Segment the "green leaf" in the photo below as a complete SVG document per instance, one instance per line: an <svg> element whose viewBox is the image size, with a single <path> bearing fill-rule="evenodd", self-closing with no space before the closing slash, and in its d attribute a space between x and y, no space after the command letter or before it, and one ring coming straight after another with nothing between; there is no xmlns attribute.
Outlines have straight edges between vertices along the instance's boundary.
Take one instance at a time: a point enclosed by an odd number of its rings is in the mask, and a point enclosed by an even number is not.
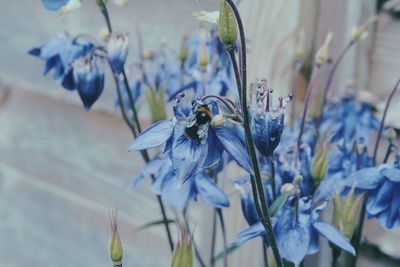
<svg viewBox="0 0 400 267"><path fill-rule="evenodd" d="M272 204L269 209L271 217L275 216L281 208L282 208L286 201L289 195L287 192L285 192L276 199Z"/></svg>
<svg viewBox="0 0 400 267"><path fill-rule="evenodd" d="M224 251L223 251L219 253L213 258L214 262L220 260L218 259L222 259L224 256ZM226 253L227 255L227 256L233 252L239 247L236 246L232 246L228 248L227 249Z"/></svg>
<svg viewBox="0 0 400 267"><path fill-rule="evenodd" d="M161 225L159 224L164 224L164 220L158 220L156 221L150 222L145 224L140 227L139 227L137 231L140 231L148 228L154 226ZM166 220L166 222L167 224L174 223L176 222L173 220Z"/></svg>

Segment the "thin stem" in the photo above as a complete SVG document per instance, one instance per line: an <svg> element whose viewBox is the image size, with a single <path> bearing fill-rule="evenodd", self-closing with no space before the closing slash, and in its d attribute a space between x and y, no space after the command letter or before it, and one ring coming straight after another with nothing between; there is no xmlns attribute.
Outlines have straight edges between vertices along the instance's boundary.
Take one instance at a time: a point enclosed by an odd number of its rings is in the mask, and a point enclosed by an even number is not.
<svg viewBox="0 0 400 267"><path fill-rule="evenodd" d="M295 115L297 98L296 91L297 84L300 71L302 67L302 62L300 61L296 61L294 66L294 70L292 79L292 83L291 94L293 95L294 99L292 106L290 117L290 122L292 127L294 126L295 120Z"/></svg>
<svg viewBox="0 0 400 267"><path fill-rule="evenodd" d="M238 72L235 72L235 76L238 87L238 91L241 98L241 102L244 121L243 126L244 126L247 148L249 154L252 162L253 170L255 175L250 177L255 180L257 185L255 189L253 186L253 191L258 190L258 193L260 201L264 214L260 213L259 215L262 223L266 230L272 249L276 263L278 267L283 267L283 263L275 237L268 206L266 202L262 182L256 153L252 137L247 106L247 93L246 89L247 83L247 73L246 44L243 24L238 10L235 4L232 0L225 0L231 7L236 19L240 37L241 53L241 77ZM235 68L237 64L234 54L233 47L227 49L227 51ZM240 77L242 82L240 84ZM257 202L255 198L255 203Z"/></svg>
<svg viewBox="0 0 400 267"><path fill-rule="evenodd" d="M300 127L299 135L297 141L297 147L295 157L295 165L297 168L299 154L300 150L302 135L303 135L306 117L309 105L310 105L310 101L312 93L312 90L314 86L315 79L319 70L321 66L322 65L316 64L315 63L312 73L308 88L307 89L306 97L304 107L301 124Z"/></svg>
<svg viewBox="0 0 400 267"><path fill-rule="evenodd" d="M341 254L341 253L340 249L339 249L335 247L333 247L332 250L332 262L331 266L333 267L336 267L338 263L339 258Z"/></svg>
<svg viewBox="0 0 400 267"><path fill-rule="evenodd" d="M215 251L216 235L216 229L217 213L215 208L214 210L213 216L212 231L212 237L211 235L212 240L211 241L210 266L213 267L215 263L214 258Z"/></svg>
<svg viewBox="0 0 400 267"><path fill-rule="evenodd" d="M393 143L389 143L385 156L383 163L387 163L388 160L390 156L393 151L394 146Z"/></svg>
<svg viewBox="0 0 400 267"><path fill-rule="evenodd" d="M223 240L224 252L224 258L223 256L224 262L224 267L227 267L227 242L225 226L224 220L223 216L222 211L221 209L218 209L216 210L219 218L221 227Z"/></svg>
<svg viewBox="0 0 400 267"><path fill-rule="evenodd" d="M377 152L379 145L380 141L384 126L384 124L389 106L390 106L390 103L400 83L400 78L396 83L390 94L388 99L387 100L383 115L378 133L377 139L375 145L373 157L373 162L374 166L376 164L376 160Z"/></svg>
<svg viewBox="0 0 400 267"><path fill-rule="evenodd" d="M263 237L262 239L262 243L263 253L264 267L269 267L268 258L267 250L268 248L266 240Z"/></svg>
<svg viewBox="0 0 400 267"><path fill-rule="evenodd" d="M353 41L350 41L341 52L336 60L333 65L331 70L328 75L328 77L323 93L323 100L321 109L321 113L320 118L322 118L324 108L326 104L329 90L334 76L339 65L345 55L349 50L354 43Z"/></svg>
<svg viewBox="0 0 400 267"><path fill-rule="evenodd" d="M363 227L364 225L366 209L366 201L368 197L368 195L366 195L362 205L362 209L360 215L360 220L358 224L352 239L352 244L355 250L355 255L351 260L351 265L349 266L356 266L361 240Z"/></svg>
<svg viewBox="0 0 400 267"><path fill-rule="evenodd" d="M202 267L206 267L206 266L197 247L196 243L195 243L193 239L192 241L195 253L196 259L197 259L200 266Z"/></svg>
<svg viewBox="0 0 400 267"><path fill-rule="evenodd" d="M133 112L133 118L134 120L139 133L139 135L142 131L140 123L138 119L138 116L137 111L135 107L134 99L132 93L127 76L125 70L123 70L122 73L126 90L127 91L130 105Z"/></svg>
<svg viewBox="0 0 400 267"><path fill-rule="evenodd" d="M270 162L271 172L271 178L270 176L271 181L272 193L273 200L277 199L276 198L276 190L275 173L275 169L274 156L272 155L268 158Z"/></svg>
<svg viewBox="0 0 400 267"><path fill-rule="evenodd" d="M114 75L114 79L116 84L117 92L119 100L122 115L125 122L129 127L135 139L138 134L135 128L129 119L124 105L120 88L118 76ZM163 220L166 231L171 252L174 250L174 245L171 233L169 226L164 204L160 196L157 194L157 198L163 218ZM123 74L125 85L125 89L127 90L130 103L134 116L135 121L140 134L141 131L140 124L137 117L137 113L134 104L132 95L126 75L123 69ZM104 17L110 34L112 32L112 28L110 18L106 6L102 0L96 0ZM142 150L141 154L145 162L147 163L151 160L146 150ZM154 180L155 178L152 174L151 178Z"/></svg>
<svg viewBox="0 0 400 267"><path fill-rule="evenodd" d="M228 48L227 51L233 66L235 78L237 86L239 97L240 101L242 98L242 94L243 94L242 90L241 81L241 77L239 72L239 68L236 60L235 53L233 48Z"/></svg>

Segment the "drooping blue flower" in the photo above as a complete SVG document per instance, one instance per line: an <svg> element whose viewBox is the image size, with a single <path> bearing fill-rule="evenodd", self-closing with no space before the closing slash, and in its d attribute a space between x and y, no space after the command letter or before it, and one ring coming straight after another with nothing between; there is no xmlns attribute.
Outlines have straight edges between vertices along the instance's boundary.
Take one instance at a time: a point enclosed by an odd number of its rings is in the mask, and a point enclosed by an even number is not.
<svg viewBox="0 0 400 267"><path fill-rule="evenodd" d="M272 107L270 96L270 91L266 87L266 83L263 81L258 81L255 88L252 93L252 101L251 108L249 113L250 117L250 121L253 139L258 151L265 157L270 157L278 145L280 141L284 126L285 110L285 105L291 101L291 96L285 99L280 98L278 107Z"/></svg>
<svg viewBox="0 0 400 267"><path fill-rule="evenodd" d="M181 189L177 188L178 179L169 157L165 158L156 158L149 162L144 169L135 179L131 187L134 188L147 176L154 175L155 179L152 183L152 190L171 205L179 209L183 209L190 200L196 200L199 196L204 203L208 204L217 208L229 207L229 200L227 196L208 175L203 172L199 172L194 175L193 178L186 182Z"/></svg>
<svg viewBox="0 0 400 267"><path fill-rule="evenodd" d="M114 74L118 75L122 73L128 53L128 37L125 35L121 33L116 32L112 32L109 37L108 39L107 48L107 56L110 63L110 65Z"/></svg>
<svg viewBox="0 0 400 267"><path fill-rule="evenodd" d="M354 255L355 251L350 242L340 231L330 224L319 220L319 213L325 208L326 203L316 206L312 206L312 197L303 197L296 202L293 196L283 207L277 215L272 218L272 222L277 243L282 257L288 261L292 262L297 266L303 260L306 255L318 253L319 249L318 237L322 236L344 250ZM252 225L247 229L238 234L232 242L232 245L237 246L248 240L258 236L267 236L261 221ZM297 202L299 207L295 207Z"/></svg>
<svg viewBox="0 0 400 267"><path fill-rule="evenodd" d="M203 169L214 166L220 161L223 150L225 151L244 169L251 174L253 173L249 157L245 148L237 137L229 128L222 126L213 127L210 124L213 114L208 104L195 100L190 114L186 115L182 112L180 105L174 105L175 117L173 120L163 120L158 122L143 132L132 144L128 151L134 151L157 147L166 142L164 152L170 152L168 154L171 159L179 181L178 186L180 186L195 174Z"/></svg>
<svg viewBox="0 0 400 267"><path fill-rule="evenodd" d="M91 54L86 56L78 58L73 64L73 71L74 83L76 88L83 103L85 108L88 110L100 96L102 94L104 87L104 59L102 56L95 54Z"/></svg>
<svg viewBox="0 0 400 267"><path fill-rule="evenodd" d="M84 57L90 53L94 47L93 43L83 37L79 37L73 38L68 35L68 33L62 33L54 37L44 44L38 47L31 49L28 53L33 56L41 58L41 59L45 60L44 76L45 75L54 68L53 80L58 80L65 89L72 90L76 89L73 76L72 63L80 57Z"/></svg>

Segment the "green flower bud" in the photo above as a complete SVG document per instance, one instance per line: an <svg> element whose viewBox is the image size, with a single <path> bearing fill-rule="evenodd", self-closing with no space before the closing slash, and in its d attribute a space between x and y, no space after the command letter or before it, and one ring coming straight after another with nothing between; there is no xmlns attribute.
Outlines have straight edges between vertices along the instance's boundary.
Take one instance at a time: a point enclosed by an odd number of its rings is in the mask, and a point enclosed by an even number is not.
<svg viewBox="0 0 400 267"><path fill-rule="evenodd" d="M153 124L154 123L167 118L165 106L164 95L165 84L163 82L160 87L157 93L152 88L148 87L146 89L146 96L149 107L151 112Z"/></svg>
<svg viewBox="0 0 400 267"><path fill-rule="evenodd" d="M285 194L285 192L288 196L296 194L298 187L294 184L290 183L286 183L283 185L282 186L280 190L281 194Z"/></svg>
<svg viewBox="0 0 400 267"><path fill-rule="evenodd" d="M237 26L236 19L231 8L228 3L224 0L220 0L220 8L218 24L219 28L219 37L222 43L227 47L233 47L233 46L237 39Z"/></svg>
<svg viewBox="0 0 400 267"><path fill-rule="evenodd" d="M311 168L311 174L313 179L316 184L319 184L325 177L327 173L328 169L327 147L317 146L315 155Z"/></svg>
<svg viewBox="0 0 400 267"><path fill-rule="evenodd" d="M337 192L333 199L333 206L334 212L333 210L332 224L338 228L347 238L351 239L357 222L357 216L359 212L361 205L362 205L363 195L361 195L355 198L354 193L354 186L342 204L342 201L340 196Z"/></svg>
<svg viewBox="0 0 400 267"><path fill-rule="evenodd" d="M179 58L182 66L185 63L188 57L189 53L189 49L187 44L188 38L186 35L182 40L182 42L179 53Z"/></svg>
<svg viewBox="0 0 400 267"><path fill-rule="evenodd" d="M123 248L121 240L118 232L116 219L117 217L117 210L113 210L110 216L111 224L111 237L109 243L109 254L114 266L122 266Z"/></svg>
<svg viewBox="0 0 400 267"><path fill-rule="evenodd" d="M351 37L352 42L356 42L365 38L368 36L367 28L370 24L374 23L377 19L377 16L372 16L367 22L362 25L357 29L353 31L353 33Z"/></svg>
<svg viewBox="0 0 400 267"><path fill-rule="evenodd" d="M207 47L204 40L201 40L199 47L198 60L199 65L201 68L201 69L205 70L209 62L209 57Z"/></svg>
<svg viewBox="0 0 400 267"><path fill-rule="evenodd" d="M326 37L325 41L318 51L316 55L315 62L315 64L320 65L322 65L328 59L329 53L329 45L332 39L333 35L333 33L331 32L329 32Z"/></svg>
<svg viewBox="0 0 400 267"><path fill-rule="evenodd" d="M386 135L387 139L391 142L396 139L397 135L396 131L392 128L390 128L386 130Z"/></svg>
<svg viewBox="0 0 400 267"><path fill-rule="evenodd" d="M171 267L192 267L193 265L193 252L192 237L189 232L186 223L179 223L180 234L180 238L172 256L171 265Z"/></svg>

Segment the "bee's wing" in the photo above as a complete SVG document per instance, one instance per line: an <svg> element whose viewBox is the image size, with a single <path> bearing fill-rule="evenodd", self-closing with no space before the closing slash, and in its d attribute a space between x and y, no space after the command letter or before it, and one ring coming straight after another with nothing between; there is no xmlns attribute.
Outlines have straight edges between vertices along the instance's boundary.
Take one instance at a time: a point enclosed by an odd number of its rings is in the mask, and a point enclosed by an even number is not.
<svg viewBox="0 0 400 267"><path fill-rule="evenodd" d="M197 134L200 139L204 140L206 139L208 134L209 124L207 123L203 124L201 124L198 129Z"/></svg>
<svg viewBox="0 0 400 267"><path fill-rule="evenodd" d="M193 126L196 122L196 115L194 114L191 115L186 117L180 118L178 119L177 124L180 126L188 128Z"/></svg>

